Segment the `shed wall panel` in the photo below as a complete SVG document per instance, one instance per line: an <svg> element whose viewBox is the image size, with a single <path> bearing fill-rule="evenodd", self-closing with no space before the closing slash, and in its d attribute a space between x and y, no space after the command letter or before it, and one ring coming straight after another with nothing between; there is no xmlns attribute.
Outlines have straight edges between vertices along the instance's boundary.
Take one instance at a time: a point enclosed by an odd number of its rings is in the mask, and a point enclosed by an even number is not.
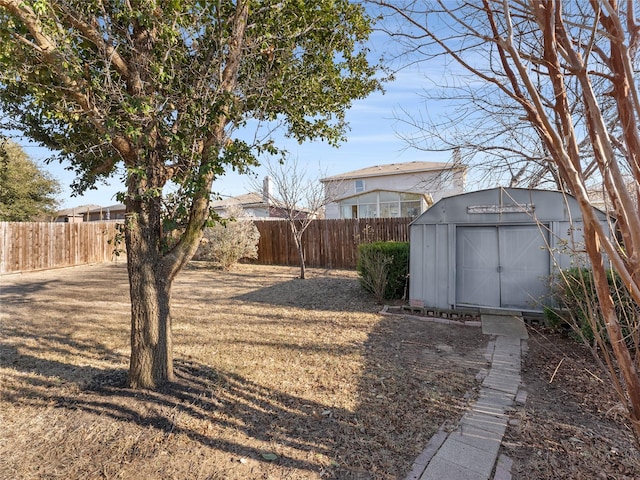
<svg viewBox="0 0 640 480"><path fill-rule="evenodd" d="M500 308L540 309L541 302L545 303L545 299L548 295L548 279L550 271L550 256L548 248L547 228L534 225L499 227L500 284Z"/></svg>
<svg viewBox="0 0 640 480"><path fill-rule="evenodd" d="M498 229L494 226L477 226L473 227L458 227L456 231L456 305L479 305L500 306L500 284L498 238Z"/></svg>
<svg viewBox="0 0 640 480"><path fill-rule="evenodd" d="M428 231L430 226L422 225L411 230L409 269L409 300L424 300L429 297L428 290L427 279L431 273L432 263L431 259L425 250L426 249L425 242L429 242Z"/></svg>
<svg viewBox="0 0 640 480"><path fill-rule="evenodd" d="M448 229L446 225L419 225L411 228L410 271L410 283L409 296L410 300L422 300L426 306L441 308L449 308L450 304L448 296L450 279L449 240Z"/></svg>
<svg viewBox="0 0 640 480"><path fill-rule="evenodd" d="M436 286L437 308L449 308L454 304L450 297L451 285L455 280L455 273L453 265L454 258L453 239L453 235L454 231L450 225L436 225L436 236L437 248L435 253L436 257L436 275L433 280Z"/></svg>

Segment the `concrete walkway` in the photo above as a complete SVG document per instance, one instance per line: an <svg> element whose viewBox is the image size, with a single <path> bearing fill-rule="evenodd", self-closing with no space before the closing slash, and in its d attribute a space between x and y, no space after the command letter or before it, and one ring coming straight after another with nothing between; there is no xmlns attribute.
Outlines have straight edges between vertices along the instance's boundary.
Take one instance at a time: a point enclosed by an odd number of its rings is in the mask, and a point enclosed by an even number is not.
<svg viewBox="0 0 640 480"><path fill-rule="evenodd" d="M487 358L491 364L489 371L482 383L478 399L463 416L455 431L448 433L442 429L434 435L423 452L414 463L411 473L407 476L405 480L510 480L510 460L505 457L498 458L499 449L509 420L508 411L516 403L524 403L526 396L525 391L519 390L521 381L520 373L522 352L526 345L527 332L521 317L514 315L482 315L483 333L494 336L489 342L487 350Z"/></svg>

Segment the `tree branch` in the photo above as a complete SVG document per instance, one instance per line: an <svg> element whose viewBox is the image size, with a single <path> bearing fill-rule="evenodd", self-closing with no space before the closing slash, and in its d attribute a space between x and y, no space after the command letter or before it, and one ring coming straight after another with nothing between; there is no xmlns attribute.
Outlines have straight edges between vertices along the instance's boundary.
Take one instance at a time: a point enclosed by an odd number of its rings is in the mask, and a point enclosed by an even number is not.
<svg viewBox="0 0 640 480"><path fill-rule="evenodd" d="M196 251L199 243L193 239L201 237L204 224L209 216L209 198L211 186L216 174L209 166L210 158L214 153L217 155L224 147L225 129L230 119L229 115L231 108L228 103L222 106L215 123L207 140L201 143L201 162L197 174L200 180L198 192L194 196L189 214L189 218L185 231L180 240L172 250L163 260L164 267L168 278L173 278ZM221 84L220 89L224 95L231 95L236 87L238 73L242 60L244 40L249 10L248 2L244 0L237 3L234 16L231 36L228 43L229 49L226 58L226 63L221 75Z"/></svg>
<svg viewBox="0 0 640 480"><path fill-rule="evenodd" d="M63 9L64 13L64 20L81 32L85 38L95 45L100 51L104 52L105 56L109 60L124 79L129 79L130 75L130 70L126 62L111 43L105 40L99 31L89 24L81 20L81 15L64 5Z"/></svg>
<svg viewBox="0 0 640 480"><path fill-rule="evenodd" d="M46 35L40 21L32 8L20 0L0 0L0 7L4 7L23 23L33 37L35 42L26 43L33 48L43 56L45 63L49 65L60 81L70 100L80 106L82 110L89 118L92 124L101 132L106 133L104 126L104 120L99 112L91 102L86 94L82 93L82 87L78 82L68 75L63 67L64 57L53 40ZM124 160L129 163L135 154L131 145L125 137L116 134L111 143L121 155ZM115 164L115 160L105 160L105 162L95 169L95 173L102 173L110 171Z"/></svg>

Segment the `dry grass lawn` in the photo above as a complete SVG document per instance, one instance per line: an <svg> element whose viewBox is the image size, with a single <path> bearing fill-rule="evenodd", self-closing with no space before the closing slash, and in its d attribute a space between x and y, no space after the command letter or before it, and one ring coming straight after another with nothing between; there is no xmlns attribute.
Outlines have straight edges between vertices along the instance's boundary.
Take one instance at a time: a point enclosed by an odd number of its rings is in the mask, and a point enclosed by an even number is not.
<svg viewBox="0 0 640 480"><path fill-rule="evenodd" d="M380 316L372 297L360 290L355 272L309 270L309 280L296 280L297 268L242 265L230 272L219 272L193 265L180 275L173 290L173 326L177 381L155 392L124 389L129 349L129 306L127 277L125 265L99 265L0 277L0 479L113 479L237 479L402 478L433 433L445 422L455 423L473 395L477 370L486 367L484 356L486 341L478 328L444 326L420 320Z"/></svg>

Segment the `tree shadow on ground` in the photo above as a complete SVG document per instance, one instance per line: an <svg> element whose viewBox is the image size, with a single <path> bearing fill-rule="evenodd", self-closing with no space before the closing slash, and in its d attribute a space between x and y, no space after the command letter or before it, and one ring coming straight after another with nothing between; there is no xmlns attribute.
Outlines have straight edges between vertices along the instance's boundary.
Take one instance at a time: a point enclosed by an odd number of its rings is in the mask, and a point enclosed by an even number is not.
<svg viewBox="0 0 640 480"><path fill-rule="evenodd" d="M32 281L26 284L4 285L0 285L0 303L4 305L16 303L23 303L27 301L29 296L43 291L51 287L55 282L52 280L45 280L43 281Z"/></svg>
<svg viewBox="0 0 640 480"><path fill-rule="evenodd" d="M125 387L127 373L125 368L101 369L87 366L81 367L22 353L17 362L3 354L1 365L19 371L38 374L33 377L21 377L20 388L13 388L8 401L19 402L26 398L72 411L80 411L172 435L182 435L202 445L226 452L238 458L247 458L337 479L357 479L392 478L400 473L405 473L430 437L444 421L458 418L466 406L465 394L474 388L473 377L482 366L483 339L474 337L469 329L463 331L419 321L407 325L406 320L385 317L370 335L364 347L365 369L358 387L358 407L352 412L288 393L281 389L268 388L235 374L218 370L191 360L179 359L175 361L176 380L154 391L134 390ZM60 383L77 381L79 368L87 370L89 380L70 391L55 389ZM311 460L318 454L336 460L331 468ZM269 457L271 445L281 446L275 459ZM92 348L70 341L71 348ZM118 358L113 352L102 351L108 358ZM233 435L219 435L222 430L237 432ZM440 362L439 368L428 368L432 362ZM464 350L452 348L457 341Z"/></svg>
<svg viewBox="0 0 640 480"><path fill-rule="evenodd" d="M1 355L0 365L6 362L11 363L17 368L21 368L22 362L17 360L32 355L36 360L52 354L62 357L81 354L85 357L98 358L104 361L116 363L121 363L126 360L125 356L112 350L101 343L84 339L76 338L57 332L44 331L39 333L27 328L4 326L1 331L4 338L12 338L12 343L0 342L0 351ZM42 368L40 373L45 373L47 368ZM23 351L28 353L19 353L19 349Z"/></svg>
<svg viewBox="0 0 640 480"><path fill-rule="evenodd" d="M235 374L213 370L208 366L185 360L175 361L176 380L154 391L136 390L125 388L127 369L90 369L94 374L89 381L68 392L54 388L77 376L73 372L77 367L35 357L21 356L23 364L13 370L38 374L34 376L20 376L3 396L5 401L37 403L71 411L83 411L101 418L108 417L117 422L132 424L174 436L182 435L204 446L227 452L237 458L249 458L262 462L315 473L330 478L354 478L348 469L341 470L334 467L331 473L322 465L309 459L317 455L333 457L341 436L351 435L358 421L352 412L334 408L274 389L269 389ZM234 430L238 433L231 436L218 435L223 429ZM279 446L275 458L271 456L274 452L272 445ZM292 449L296 451L296 457L285 454Z"/></svg>
<svg viewBox="0 0 640 480"><path fill-rule="evenodd" d="M313 277L302 280L298 279L292 279L268 286L257 288L247 293L233 297L234 300L260 303L279 306L300 308L312 310L320 310L350 312L372 312L378 310L380 306L373 303L373 297L362 289L357 280L350 278L322 277ZM318 291L326 292L326 296L318 296ZM294 291L296 296L291 296Z"/></svg>
<svg viewBox="0 0 640 480"><path fill-rule="evenodd" d="M371 478L386 478L391 474L403 479L431 437L442 427L454 427L476 395L478 384L476 377L479 371L487 367L485 356L487 339L479 329L451 326L400 316L385 316L372 330L364 346L366 363L358 388L358 414L363 420L364 429L358 433L361 442L367 442L377 458L361 458L362 452L355 448L346 453L349 462L360 465L366 471L373 474Z"/></svg>
<svg viewBox="0 0 640 480"><path fill-rule="evenodd" d="M81 411L82 420L106 433L127 431L136 439L149 433L162 437L170 454L190 456L195 444L206 457L251 458L261 474L278 476L297 470L290 478L391 479L404 474L433 432L448 418L455 422L465 406L464 394L473 387L474 374L481 366L485 341L480 333L400 318L366 316L368 338L355 336L353 342L334 342L340 324L298 343L277 335L238 340L245 346L256 345L256 352L275 351L277 347L295 356L310 348L325 356L327 364L339 369L343 358L359 358L353 374L333 377L331 371L311 371L310 379L323 385L310 385L308 394L298 379L286 379L286 368L282 367L283 377L262 381L259 373L242 375L206 364L186 355L175 360L176 380L154 392L125 389L127 355L115 347L122 341L102 343L103 335L113 335L126 316L123 310L103 325L95 325L91 316L72 317L72 310L80 307L61 302L48 306L61 312L53 322L30 319L36 309L16 308L9 311L10 327L0 325L0 380L5 387L0 394L11 411L57 415L57 425L66 428L66 417ZM347 312L342 322L345 326L356 316L347 313L375 311L370 302L364 301L356 279L346 277L294 279L281 274L281 280L266 288L256 276L246 275L229 280L244 286L245 293L235 296L229 309L237 308L235 300L293 307L286 321L300 322L298 308ZM127 455L140 462L154 457L153 440L139 442ZM332 401L342 387L336 377L356 383L353 402ZM235 479L245 465L236 462L225 466ZM331 311L328 315L310 318L305 321L329 322L338 316ZM101 297L114 291L111 283L92 293ZM258 332L262 321L273 323L276 318L252 318ZM207 277L195 277L187 281L198 283ZM74 289L85 281L74 279ZM86 281L97 275L88 270ZM191 296L185 295L184 302L194 301ZM179 444L174 437L187 439ZM26 404L35 408L18 409Z"/></svg>
<svg viewBox="0 0 640 480"><path fill-rule="evenodd" d="M336 464L328 470L326 463L315 461L318 456L333 458L341 438L351 436L357 425L356 415L352 412L290 394L281 389L268 388L233 373L221 371L191 360L178 359L174 362L176 379L155 391L126 389L127 370L123 368L102 368L96 365L124 365L128 357L107 347L96 339L74 338L73 333L54 332L55 325L40 332L32 325L27 325L3 326L0 344L0 380L4 387L0 399L15 406L27 404L37 407L53 406L59 411L84 412L99 418L107 417L118 423L132 424L169 435L182 435L203 446L226 452L238 458L250 458L260 462L311 472L330 478L352 478L349 469L340 469ZM281 348L299 350L299 345L281 344ZM276 459L271 458L273 444L279 446ZM342 355L336 348L328 348L326 354Z"/></svg>

